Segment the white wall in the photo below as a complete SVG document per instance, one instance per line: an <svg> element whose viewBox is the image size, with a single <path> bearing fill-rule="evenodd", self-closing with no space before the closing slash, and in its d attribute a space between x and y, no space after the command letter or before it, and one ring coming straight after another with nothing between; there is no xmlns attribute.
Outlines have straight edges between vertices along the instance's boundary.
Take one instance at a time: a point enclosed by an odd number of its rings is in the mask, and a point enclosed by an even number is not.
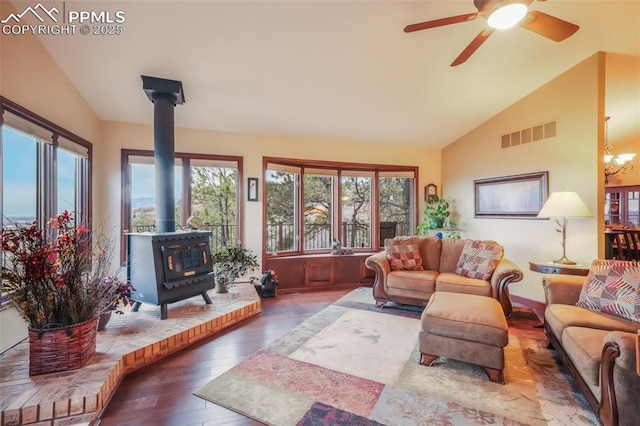
<svg viewBox="0 0 640 426"><path fill-rule="evenodd" d="M565 190L576 191L594 214L594 218L570 220L568 225L567 256L580 263L588 264L598 256L598 223L601 218L598 199L602 173L597 166L599 157L598 140L601 127L598 123L602 110L602 89L604 85L604 55L597 54L579 64L509 107L444 149L442 157L444 195L455 202L460 224L467 238L496 240L505 247L505 256L516 263L525 273L525 280L510 287L512 294L540 301L544 300L541 284L542 275L529 270L529 260L549 261L561 257L560 235L555 232L555 223L549 220L529 219L500 219L474 218L474 180L544 171L549 171L549 192ZM552 120L557 120L557 136L552 138L504 149L501 148L501 135Z"/></svg>
<svg viewBox="0 0 640 426"><path fill-rule="evenodd" d="M243 156L244 186L248 177L259 177L261 186L263 182L263 156L363 163L419 166L419 186L418 195L422 212L423 187L432 182L440 186L440 150L425 147L372 145L353 142L297 138L282 136L245 134L225 132L178 128L175 137L175 151L180 152ZM121 187L120 157L122 148L153 150L153 129L151 125L116 122L103 122L101 136L103 142L95 151L96 155L95 176L103 185L95 195L102 219L109 228L118 228L120 221ZM243 195L243 241L245 246L252 249L261 256L262 239L263 191L260 186L259 202L247 202ZM174 112L180 114L179 105ZM150 112L154 106L149 102Z"/></svg>
<svg viewBox="0 0 640 426"><path fill-rule="evenodd" d="M94 113L36 37L32 35L8 35L0 34L0 95L22 106L60 126L95 144L99 142L99 121ZM27 326L12 307L0 312L0 352L17 341L27 336ZM8 2L0 1L0 16L7 16L12 12L16 12ZM94 180L94 193L96 185Z"/></svg>

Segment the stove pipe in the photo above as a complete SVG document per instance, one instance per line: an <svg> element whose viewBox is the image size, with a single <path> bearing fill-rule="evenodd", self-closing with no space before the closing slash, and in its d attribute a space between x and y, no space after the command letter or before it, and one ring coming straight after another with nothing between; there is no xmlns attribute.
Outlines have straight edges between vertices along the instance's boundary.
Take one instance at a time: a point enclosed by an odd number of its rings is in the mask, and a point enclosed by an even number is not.
<svg viewBox="0 0 640 426"><path fill-rule="evenodd" d="M184 103L184 96L182 82L178 81L146 76L141 76L143 84L143 89L154 106L154 144L155 186L156 232L172 232L176 231L174 169L175 155L174 106Z"/></svg>

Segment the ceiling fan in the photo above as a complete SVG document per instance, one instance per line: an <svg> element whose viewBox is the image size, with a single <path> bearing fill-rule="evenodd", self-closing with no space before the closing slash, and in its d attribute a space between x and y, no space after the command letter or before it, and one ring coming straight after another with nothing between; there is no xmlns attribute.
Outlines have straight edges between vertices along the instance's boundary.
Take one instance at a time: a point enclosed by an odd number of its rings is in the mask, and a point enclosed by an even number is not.
<svg viewBox="0 0 640 426"><path fill-rule="evenodd" d="M443 26L470 21L480 17L486 18L489 27L481 31L467 46L451 64L451 66L456 66L465 62L487 39L495 30L508 28L518 23L522 27L557 42L561 41L571 36L578 30L579 26L539 11L527 9L534 0L474 0L474 4L478 11L471 13L428 21L409 25L404 28L404 32L408 33Z"/></svg>

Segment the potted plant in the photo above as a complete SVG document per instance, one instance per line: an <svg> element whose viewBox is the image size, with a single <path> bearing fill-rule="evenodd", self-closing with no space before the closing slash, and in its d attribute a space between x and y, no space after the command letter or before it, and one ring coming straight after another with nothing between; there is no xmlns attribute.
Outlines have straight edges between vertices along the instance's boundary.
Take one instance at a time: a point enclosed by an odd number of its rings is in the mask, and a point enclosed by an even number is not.
<svg viewBox="0 0 640 426"><path fill-rule="evenodd" d="M455 230L456 224L450 217L451 214L449 202L443 197L439 197L435 194L426 204L423 213L423 221L417 226L417 235L429 235L429 230L438 229L443 229L447 237L452 238L460 238L459 233Z"/></svg>
<svg viewBox="0 0 640 426"><path fill-rule="evenodd" d="M33 375L79 368L86 364L94 353L98 316L104 312L118 306L118 302L129 303L130 285L109 271L114 244L110 240L100 237L92 238L92 232L83 225L76 225L71 214L66 211L49 220L50 235L46 235L44 230L38 229L36 221L29 225L16 225L2 229L1 241L3 256L1 289L8 297L28 326L30 343L29 374ZM69 344L61 344L66 339Z"/></svg>
<svg viewBox="0 0 640 426"><path fill-rule="evenodd" d="M252 250L244 248L240 246L222 246L212 253L212 261L213 269L216 281L216 292L221 293L226 293L230 287L234 284L235 280L240 277L259 269L259 264L257 260L257 256ZM252 283L257 277L250 277Z"/></svg>
<svg viewBox="0 0 640 426"><path fill-rule="evenodd" d="M121 267L118 273L111 276L115 288L116 296L115 302L100 313L99 316L97 330L100 331L106 328L113 313L121 315L125 313L121 308L121 304L124 306L132 306L135 302L131 299L132 293L135 289L127 279L122 277L126 269Z"/></svg>

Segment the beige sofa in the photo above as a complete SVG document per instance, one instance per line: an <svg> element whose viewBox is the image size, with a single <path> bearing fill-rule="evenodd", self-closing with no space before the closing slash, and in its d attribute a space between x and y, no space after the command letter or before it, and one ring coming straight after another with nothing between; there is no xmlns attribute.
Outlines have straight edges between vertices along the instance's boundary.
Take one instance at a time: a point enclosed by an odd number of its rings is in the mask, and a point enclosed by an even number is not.
<svg viewBox="0 0 640 426"><path fill-rule="evenodd" d="M402 270L392 271L385 251L379 252L367 258L365 262L366 267L375 271L376 275L373 287L373 294L377 307L382 307L388 302L393 302L412 305L425 306L432 294L436 291L443 291L493 297L499 301L506 316L510 317L512 310L509 294L508 285L513 282L521 281L523 277L522 271L512 262L504 258L500 262L489 280L470 278L456 274L456 267L464 247L465 241L453 239L440 239L433 237L419 237L419 248L424 270L419 271L409 270Z"/></svg>
<svg viewBox="0 0 640 426"><path fill-rule="evenodd" d="M640 378L636 370L636 351L637 333L640 328L639 323L612 315L576 306L586 277L563 275L546 275L543 279L546 302L544 329L549 341L571 373L588 403L603 425L640 425L640 407L637 402L640 395Z"/></svg>

